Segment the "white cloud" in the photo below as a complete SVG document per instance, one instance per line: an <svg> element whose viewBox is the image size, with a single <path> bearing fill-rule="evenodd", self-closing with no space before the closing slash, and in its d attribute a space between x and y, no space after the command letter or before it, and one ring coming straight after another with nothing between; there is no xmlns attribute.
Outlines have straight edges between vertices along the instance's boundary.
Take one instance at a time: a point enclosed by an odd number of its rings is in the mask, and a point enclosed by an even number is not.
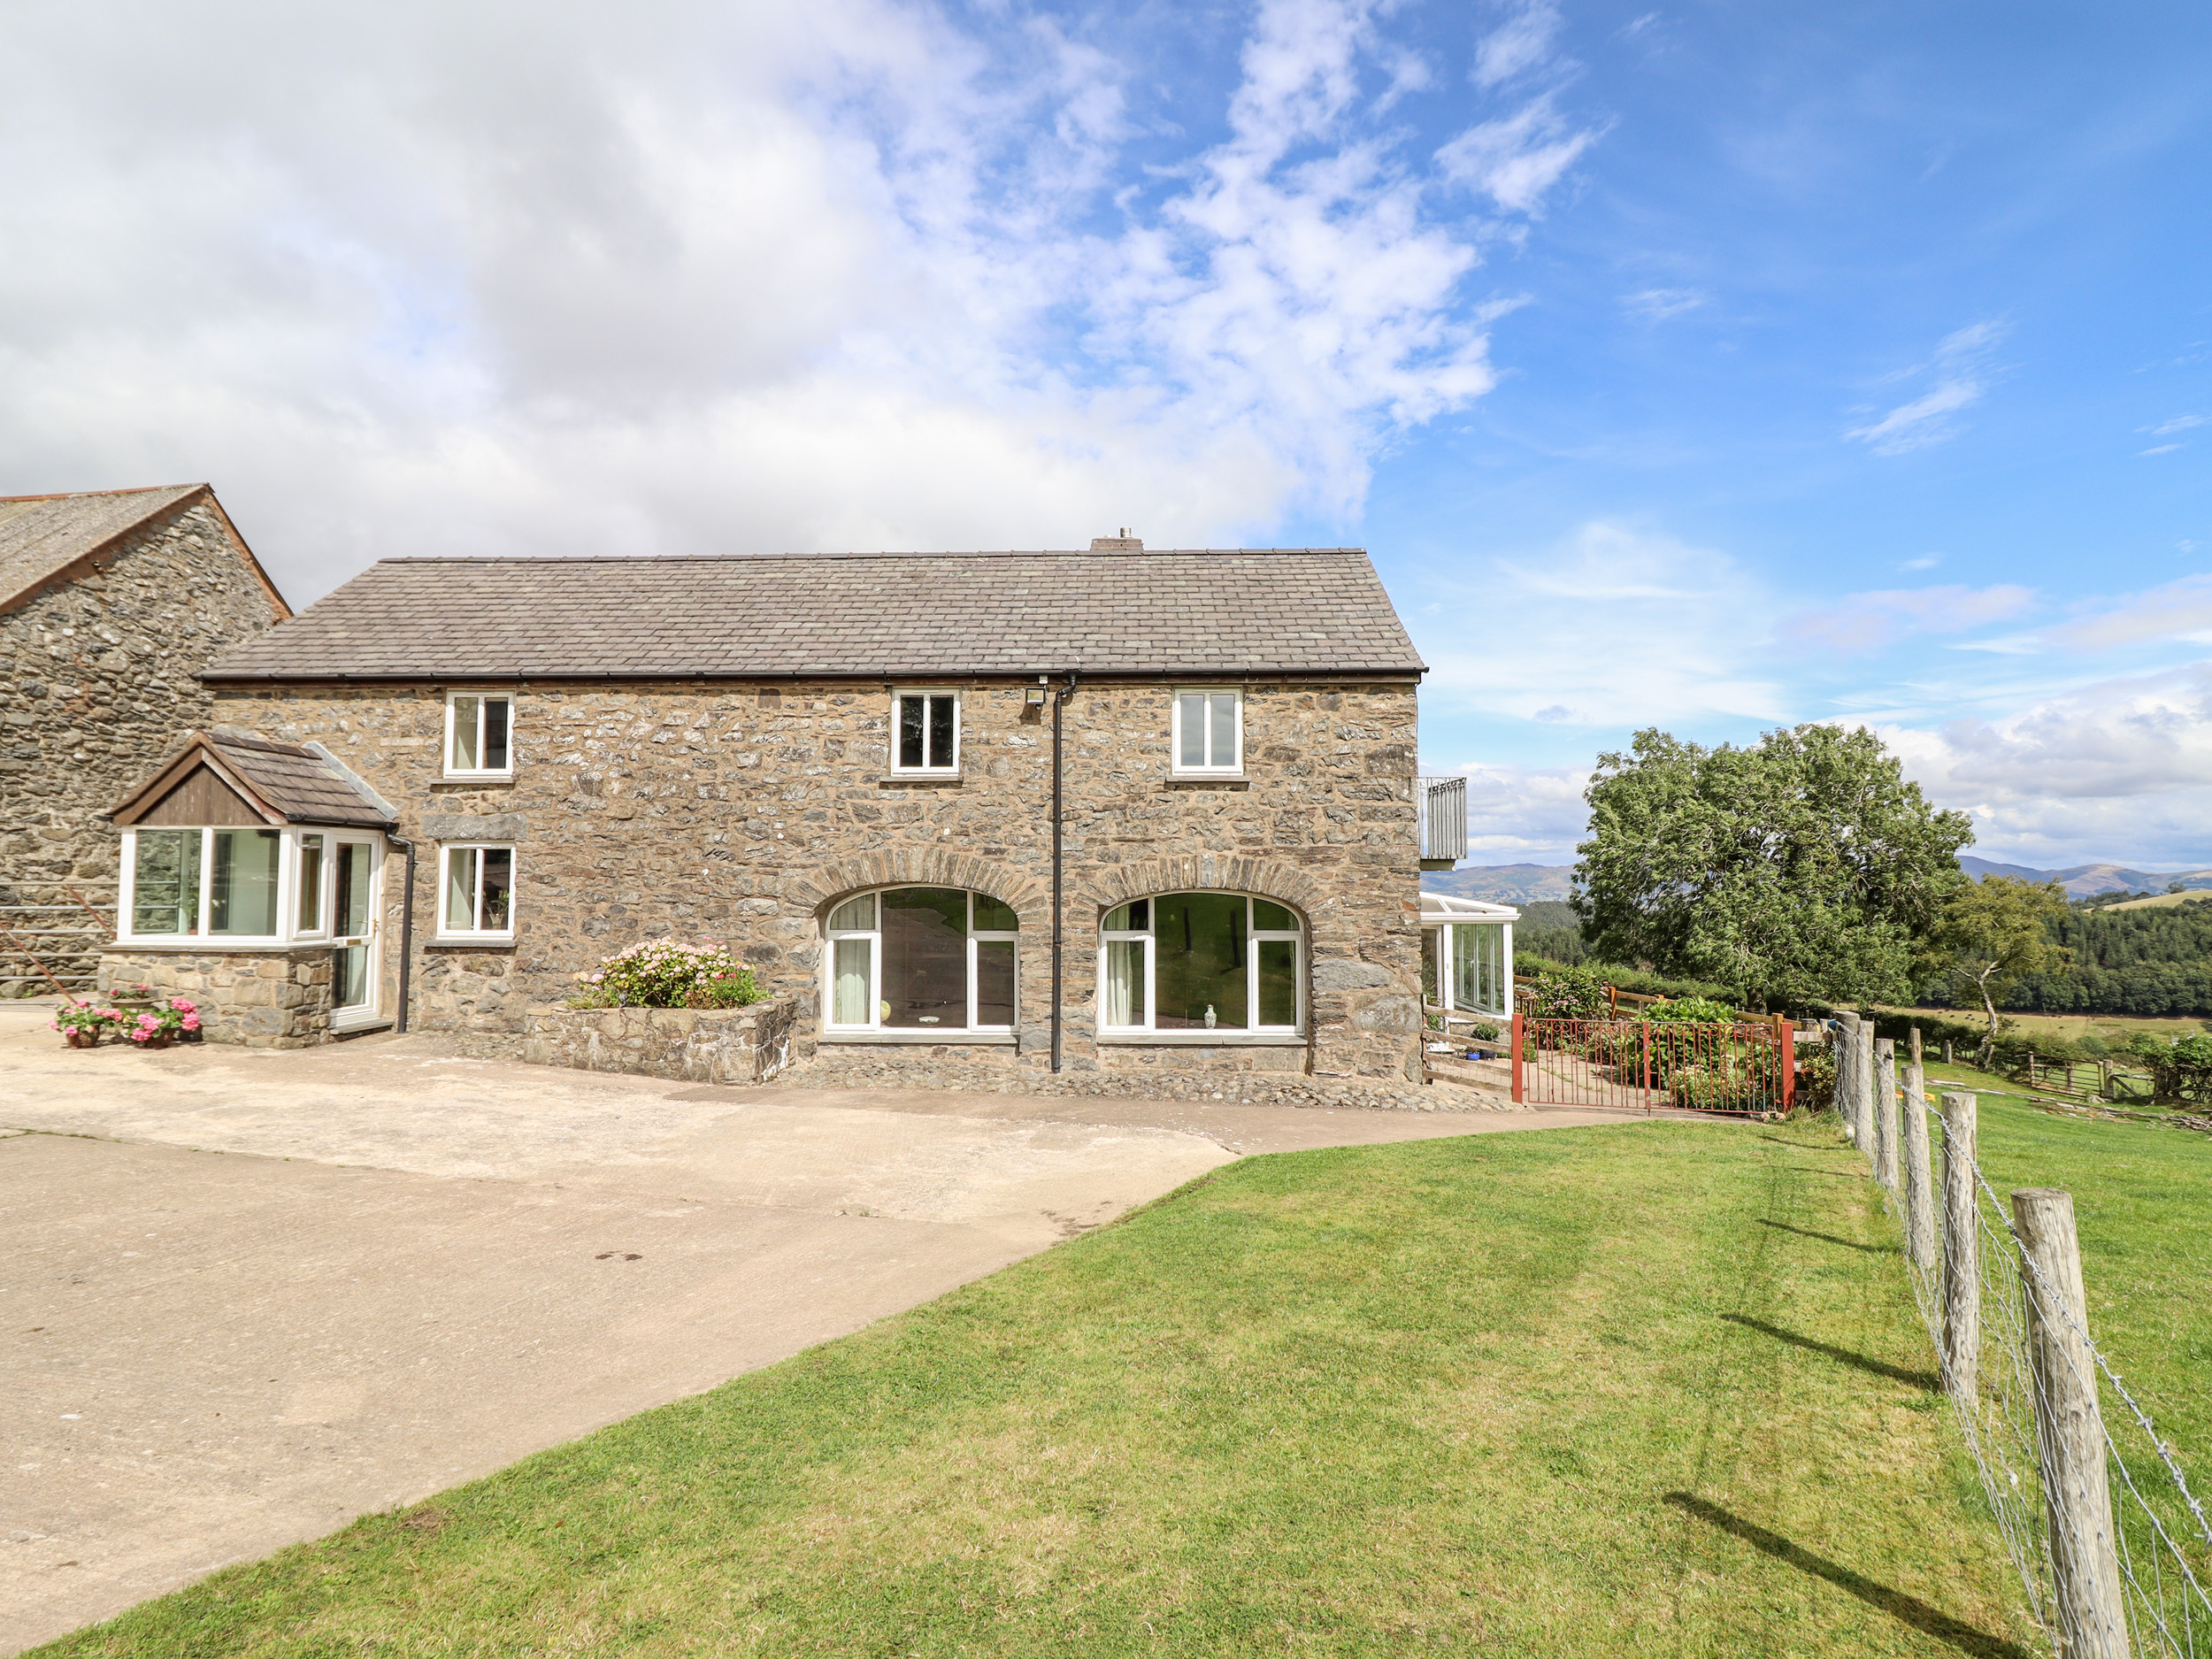
<svg viewBox="0 0 2212 1659"><path fill-rule="evenodd" d="M1791 631L1836 652L1855 653L1877 649L1910 634L1958 633L2017 615L2033 607L2037 596L2032 589L2015 585L1999 585L1979 589L1950 585L1916 589L1876 591L1848 595L1792 618Z"/></svg>
<svg viewBox="0 0 2212 1659"><path fill-rule="evenodd" d="M1427 197L1444 177L1479 183L1506 212L1530 213L1585 143L1548 104L1509 141L1468 138L1477 172L1423 174L1361 91L1378 66L1396 95L1425 72L1378 32L1373 0L1267 0L1252 24L1223 142L1145 176L1133 167L1119 67L1042 22L985 9L965 33L932 8L890 0L646 0L621 8L493 0L402 0L365 11L228 0L188 9L127 0L32 12L11 27L12 97L1 106L0 488L19 491L211 478L296 595L306 599L382 552L739 551L808 546L1034 544L1129 522L1153 541L1236 539L1291 511L1356 512L1378 444L1488 389L1486 318L1463 295L1477 233L1439 221Z"/></svg>
<svg viewBox="0 0 2212 1659"><path fill-rule="evenodd" d="M1925 393L1895 408L1878 420L1847 430L1845 436L1865 442L1879 455L1898 455L1939 442L1955 434L1960 425L1953 417L1980 401L1995 375L1989 356L2008 331L2008 324L1989 319L1960 328L1939 342L1932 365L1902 372L1896 379L1931 372L1934 382Z"/></svg>
<svg viewBox="0 0 2212 1659"><path fill-rule="evenodd" d="M1663 321L1701 307L1709 303L1709 296L1698 289L1683 288L1655 288L1624 296L1622 301L1624 308L1641 320L1651 322Z"/></svg>
<svg viewBox="0 0 2212 1659"><path fill-rule="evenodd" d="M1428 703L1495 717L1615 727L1720 718L1779 721L1788 709L1779 684L1761 672L1766 640L1746 619L1772 614L1772 597L1760 580L1723 554L1627 526L1592 522L1552 549L1485 562L1444 595L1441 618L1413 618L1415 640L1432 670L1424 695Z"/></svg>
<svg viewBox="0 0 2212 1659"><path fill-rule="evenodd" d="M2162 639L2185 638L2212 629L2212 574L2194 574L2124 598L2105 610L2053 631L2056 642L2078 649L2101 649Z"/></svg>
<svg viewBox="0 0 2212 1659"><path fill-rule="evenodd" d="M1563 21L1556 6L1543 0L1532 0L1516 8L1502 25L1479 40L1471 77L1476 85L1486 89L1550 64L1553 45Z"/></svg>
<svg viewBox="0 0 2212 1659"><path fill-rule="evenodd" d="M1557 111L1553 95L1547 93L1535 97L1512 115L1478 124L1437 150L1435 159L1444 174L1489 197L1505 212L1534 216L1540 213L1543 198L1583 152L1602 136L1603 127L1574 128Z"/></svg>
<svg viewBox="0 0 2212 1659"><path fill-rule="evenodd" d="M2156 456L2173 452L2185 447L2178 442L2151 447L2138 452L2139 456L2147 457Z"/></svg>
<svg viewBox="0 0 2212 1659"><path fill-rule="evenodd" d="M1586 832L1588 810L1582 796L1589 778L1588 768L1543 768L1509 765L1470 764L1455 768L1467 775L1468 858L1478 864L1572 859L1571 849Z"/></svg>
<svg viewBox="0 0 2212 1659"><path fill-rule="evenodd" d="M1900 568L1908 571L1920 571L1934 568L1941 563L1942 556L1931 554L1921 556L1901 562Z"/></svg>
<svg viewBox="0 0 2212 1659"><path fill-rule="evenodd" d="M2212 861L2212 665L2200 663L2170 672L2102 681L2047 698L2019 712L1993 719L1961 718L1932 729L1880 725L1875 727L1937 804L1975 813L1978 852L2039 864L2062 864L2093 859L2200 864Z"/></svg>
<svg viewBox="0 0 2212 1659"><path fill-rule="evenodd" d="M2139 433L2162 436L2206 425L2212 418L2193 414L2186 414L2170 419L2161 424L2136 428Z"/></svg>

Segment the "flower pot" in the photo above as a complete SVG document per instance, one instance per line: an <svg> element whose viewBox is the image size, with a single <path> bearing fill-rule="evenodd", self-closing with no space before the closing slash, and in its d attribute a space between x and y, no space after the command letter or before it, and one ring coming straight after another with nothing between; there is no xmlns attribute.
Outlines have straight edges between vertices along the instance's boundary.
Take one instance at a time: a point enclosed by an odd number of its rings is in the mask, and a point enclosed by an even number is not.
<svg viewBox="0 0 2212 1659"><path fill-rule="evenodd" d="M145 1039L142 1046L149 1049L159 1049L168 1048L173 1041L175 1033L171 1031L165 1030L155 1033Z"/></svg>
<svg viewBox="0 0 2212 1659"><path fill-rule="evenodd" d="M96 1046L99 1040L97 1033L76 1029L67 1029L64 1033L67 1046L72 1048L85 1048Z"/></svg>

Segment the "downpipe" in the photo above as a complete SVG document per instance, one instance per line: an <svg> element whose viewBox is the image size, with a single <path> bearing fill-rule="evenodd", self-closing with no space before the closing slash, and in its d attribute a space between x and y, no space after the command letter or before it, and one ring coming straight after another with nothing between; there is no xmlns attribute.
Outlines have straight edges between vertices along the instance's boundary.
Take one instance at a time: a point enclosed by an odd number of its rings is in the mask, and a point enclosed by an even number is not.
<svg viewBox="0 0 2212 1659"><path fill-rule="evenodd" d="M404 864L397 1001L394 1034L404 1034L409 1029L410 995L417 865L417 851L415 842L386 833L388 842L404 849Z"/></svg>
<svg viewBox="0 0 2212 1659"><path fill-rule="evenodd" d="M1064 973L1064 708L1076 692L1078 675L1070 670L1064 687L1056 688L1053 698L1052 727L1051 876L1052 884L1050 1070L1054 1074L1063 1071L1064 1024L1063 1002Z"/></svg>

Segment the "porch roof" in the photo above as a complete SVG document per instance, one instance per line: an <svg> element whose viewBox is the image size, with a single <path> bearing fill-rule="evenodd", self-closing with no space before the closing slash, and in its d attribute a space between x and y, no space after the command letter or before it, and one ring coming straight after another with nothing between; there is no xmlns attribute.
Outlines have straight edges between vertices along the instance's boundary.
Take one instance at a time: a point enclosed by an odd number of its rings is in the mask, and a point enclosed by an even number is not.
<svg viewBox="0 0 2212 1659"><path fill-rule="evenodd" d="M106 815L119 826L137 825L204 767L269 825L303 824L337 827L388 828L397 815L320 746L280 743L232 731L191 733L180 749L149 780Z"/></svg>
<svg viewBox="0 0 2212 1659"><path fill-rule="evenodd" d="M1511 906L1424 890L1420 895L1421 919L1424 924L1495 922L1509 923L1518 919L1519 910Z"/></svg>

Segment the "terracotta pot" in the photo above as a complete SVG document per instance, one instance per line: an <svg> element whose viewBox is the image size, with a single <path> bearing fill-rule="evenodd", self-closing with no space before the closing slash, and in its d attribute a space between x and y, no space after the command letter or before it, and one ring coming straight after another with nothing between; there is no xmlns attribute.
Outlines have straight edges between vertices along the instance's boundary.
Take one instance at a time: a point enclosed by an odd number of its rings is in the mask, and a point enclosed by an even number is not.
<svg viewBox="0 0 2212 1659"><path fill-rule="evenodd" d="M164 1030L151 1034L140 1046L148 1049L157 1049L168 1048L174 1039L175 1032Z"/></svg>
<svg viewBox="0 0 2212 1659"><path fill-rule="evenodd" d="M83 1048L96 1046L98 1040L97 1033L73 1028L65 1031L64 1034L67 1046L73 1048Z"/></svg>

